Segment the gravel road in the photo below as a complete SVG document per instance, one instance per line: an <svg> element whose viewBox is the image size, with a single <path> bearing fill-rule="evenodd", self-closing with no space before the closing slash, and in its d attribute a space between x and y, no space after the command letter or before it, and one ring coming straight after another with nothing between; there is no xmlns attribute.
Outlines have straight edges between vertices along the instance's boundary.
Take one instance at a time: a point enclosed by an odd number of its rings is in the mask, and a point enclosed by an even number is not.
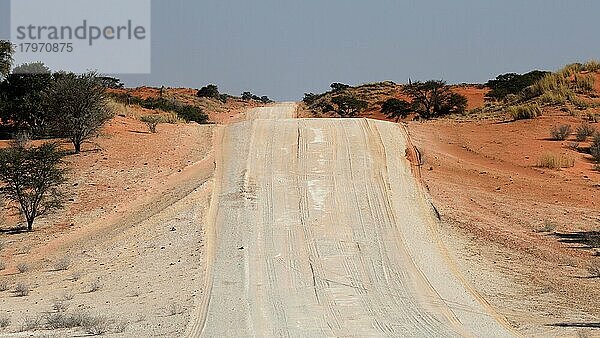
<svg viewBox="0 0 600 338"><path fill-rule="evenodd" d="M437 222L428 201L412 173L410 163L406 158L407 136L397 124L361 119L293 119L296 105L283 104L254 110L247 114L250 120L225 127L217 157L217 190L213 196L210 246L213 256L210 260L207 296L188 332L190 336L222 337L275 336L287 337L352 336L452 337L459 336L502 337L513 335L508 326L461 278L437 237Z"/></svg>

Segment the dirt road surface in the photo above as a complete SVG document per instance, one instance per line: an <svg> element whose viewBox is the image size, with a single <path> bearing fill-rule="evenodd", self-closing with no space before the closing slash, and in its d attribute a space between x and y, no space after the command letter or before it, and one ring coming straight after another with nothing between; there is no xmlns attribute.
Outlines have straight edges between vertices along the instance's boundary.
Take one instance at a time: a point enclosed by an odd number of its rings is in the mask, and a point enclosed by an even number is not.
<svg viewBox="0 0 600 338"><path fill-rule="evenodd" d="M208 233L209 270L207 277L207 296L193 316L187 335L211 337L280 336L398 336L425 337L468 336L497 337L512 336L509 326L461 278L437 237L437 223L432 208L412 173L410 163L405 156L407 145L406 133L396 124L363 119L294 119L295 104L284 104L248 112L249 120L226 127L221 133L221 149L217 149L217 172Z"/></svg>

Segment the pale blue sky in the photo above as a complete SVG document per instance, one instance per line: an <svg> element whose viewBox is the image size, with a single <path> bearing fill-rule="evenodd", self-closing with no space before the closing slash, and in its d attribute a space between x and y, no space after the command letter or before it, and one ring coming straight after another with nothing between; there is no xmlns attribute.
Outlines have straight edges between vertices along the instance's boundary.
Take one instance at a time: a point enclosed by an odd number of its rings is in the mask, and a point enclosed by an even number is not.
<svg viewBox="0 0 600 338"><path fill-rule="evenodd" d="M556 69L567 63L600 57L597 22L600 11L600 0L567 1L561 0L510 0L496 1L474 0L421 0L417 1L383 0L360 1L348 0L304 0L300 1L272 0L248 1L214 0L154 0L152 20L152 74L122 76L127 85L182 86L198 88L208 83L216 83L223 92L237 94L247 90L279 100L297 100L306 92L323 92L332 81L356 84L386 80L405 82L410 78L417 80L444 79L450 82L484 82L500 73L512 71L523 72L533 69ZM4 21L0 25L0 34L6 34L8 27ZM7 7L0 5L0 12Z"/></svg>

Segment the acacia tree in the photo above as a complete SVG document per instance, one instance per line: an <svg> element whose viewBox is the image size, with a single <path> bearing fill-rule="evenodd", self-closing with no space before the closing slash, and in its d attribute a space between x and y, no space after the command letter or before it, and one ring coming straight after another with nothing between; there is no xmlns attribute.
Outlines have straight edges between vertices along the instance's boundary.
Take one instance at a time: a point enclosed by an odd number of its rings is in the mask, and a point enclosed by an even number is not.
<svg viewBox="0 0 600 338"><path fill-rule="evenodd" d="M11 121L14 126L18 129L27 130L34 136L42 136L48 132L48 128L50 123L50 119L44 106L43 92L49 88L53 81L53 77L49 69L42 63L32 63L20 65L11 72L0 85L0 92L2 93L4 104L0 112L0 116L4 120Z"/></svg>
<svg viewBox="0 0 600 338"><path fill-rule="evenodd" d="M337 113L342 117L353 117L357 115L368 107L368 102L355 98L357 97L346 95L338 96L332 98L332 102L337 106Z"/></svg>
<svg viewBox="0 0 600 338"><path fill-rule="evenodd" d="M0 180L3 184L0 188L0 193L9 201L16 203L27 223L27 230L32 231L34 222L38 217L46 215L62 206L63 196L58 187L65 182L65 170L63 166L63 160L64 154L55 143L47 143L38 147L28 148L14 145L0 151Z"/></svg>
<svg viewBox="0 0 600 338"><path fill-rule="evenodd" d="M464 96L452 92L449 87L444 81L434 80L423 82L416 82L403 86L403 92L410 96L413 100L413 107L420 117L425 118L430 118L455 113L461 113L465 111L467 106L467 100Z"/></svg>
<svg viewBox="0 0 600 338"><path fill-rule="evenodd" d="M60 135L69 138L74 145L75 153L80 153L82 144L97 135L102 127L113 115L107 103L105 87L101 84L95 72L91 72L80 75L69 73L60 74L54 83L45 94L48 112L52 114L56 124L55 128Z"/></svg>
<svg viewBox="0 0 600 338"><path fill-rule="evenodd" d="M0 40L0 76L5 77L9 75L13 61L14 47L12 43L8 41L4 40Z"/></svg>
<svg viewBox="0 0 600 338"><path fill-rule="evenodd" d="M217 86L213 84L206 85L208 86L202 87L199 91L198 89L197 96L200 97L205 97L218 99L220 98L220 94Z"/></svg>
<svg viewBox="0 0 600 338"><path fill-rule="evenodd" d="M409 102L395 98L391 98L382 104L381 112L385 114L387 117L396 119L397 124L401 118L406 118L413 110L413 105Z"/></svg>

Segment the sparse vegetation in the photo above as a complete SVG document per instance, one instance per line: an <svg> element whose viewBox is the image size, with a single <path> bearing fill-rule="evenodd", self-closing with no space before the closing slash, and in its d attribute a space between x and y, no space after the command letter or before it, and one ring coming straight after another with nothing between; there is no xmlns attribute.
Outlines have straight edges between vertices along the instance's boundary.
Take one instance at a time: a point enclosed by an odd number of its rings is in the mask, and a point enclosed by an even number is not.
<svg viewBox="0 0 600 338"><path fill-rule="evenodd" d="M541 157L538 163L538 167L542 168L555 169L568 168L573 167L575 162L573 158L566 156L558 154L550 153L544 153Z"/></svg>
<svg viewBox="0 0 600 338"><path fill-rule="evenodd" d="M180 305L182 304L174 303L170 303L167 309L168 313L168 315L172 316L176 315L181 314L185 311L184 310L183 306Z"/></svg>
<svg viewBox="0 0 600 338"><path fill-rule="evenodd" d="M19 297L23 297L28 296L31 290L29 285L24 283L18 283L16 286L15 291L15 295Z"/></svg>
<svg viewBox="0 0 600 338"><path fill-rule="evenodd" d="M94 335L101 335L110 331L112 322L108 317L101 315L92 315L86 312L80 311L72 313L60 312L48 314L45 318L46 326L51 329L76 328L82 328L87 334ZM120 333L124 331L127 325L125 321L114 321L114 332Z"/></svg>
<svg viewBox="0 0 600 338"><path fill-rule="evenodd" d="M164 120L162 116L158 115L145 115L141 117L140 116L140 121L144 122L148 128L151 133L156 133L157 131L157 127L159 124L164 122Z"/></svg>
<svg viewBox="0 0 600 338"><path fill-rule="evenodd" d="M92 293L101 290L103 286L101 282L100 278L98 278L92 282L89 287L89 293Z"/></svg>
<svg viewBox="0 0 600 338"><path fill-rule="evenodd" d="M541 228L536 230L536 232L543 233L547 233L555 231L555 229L559 226L555 223L547 220L545 221L544 222L544 226Z"/></svg>
<svg viewBox="0 0 600 338"><path fill-rule="evenodd" d="M68 270L71 264L71 261L69 257L64 257L55 262L54 267L55 270L57 271L61 271Z"/></svg>
<svg viewBox="0 0 600 338"><path fill-rule="evenodd" d="M0 292L7 291L9 288L9 284L7 280L1 280L0 283Z"/></svg>
<svg viewBox="0 0 600 338"><path fill-rule="evenodd" d="M66 312L68 309L69 305L68 301L64 300L60 299L62 300L54 300L53 304L52 305L53 310L60 313L62 312Z"/></svg>
<svg viewBox="0 0 600 338"><path fill-rule="evenodd" d="M10 324L10 317L7 315L0 315L0 330L5 330Z"/></svg>
<svg viewBox="0 0 600 338"><path fill-rule="evenodd" d="M4 270L6 269L6 265L4 261L0 260L0 271Z"/></svg>
<svg viewBox="0 0 600 338"><path fill-rule="evenodd" d="M578 142L583 142L585 141L596 132L595 128L590 125L589 123L585 122L583 123L577 127L576 132L576 138Z"/></svg>
<svg viewBox="0 0 600 338"><path fill-rule="evenodd" d="M536 104L524 104L522 105L512 106L508 108L509 113L513 120L532 119L536 118L542 115L542 111L540 107Z"/></svg>
<svg viewBox="0 0 600 338"><path fill-rule="evenodd" d="M28 264L24 263L21 263L17 264L17 269L19 272L20 273L25 273L29 271L29 267Z"/></svg>
<svg viewBox="0 0 600 338"><path fill-rule="evenodd" d="M40 328L42 324L42 318L39 316L25 316L23 319L20 329L21 332L30 331Z"/></svg>
<svg viewBox="0 0 600 338"><path fill-rule="evenodd" d="M561 125L559 126L553 126L550 132L552 141L553 140L558 141L566 140L571 133L573 128L569 125Z"/></svg>
<svg viewBox="0 0 600 338"><path fill-rule="evenodd" d="M12 146L6 149L0 150L0 180L4 185L0 187L0 193L8 200L18 205L21 212L26 221L28 231L32 231L34 222L38 217L46 215L62 206L63 196L59 189L60 185L65 182L65 170L62 165L64 154L55 143L46 143L38 147L25 148Z"/></svg>

